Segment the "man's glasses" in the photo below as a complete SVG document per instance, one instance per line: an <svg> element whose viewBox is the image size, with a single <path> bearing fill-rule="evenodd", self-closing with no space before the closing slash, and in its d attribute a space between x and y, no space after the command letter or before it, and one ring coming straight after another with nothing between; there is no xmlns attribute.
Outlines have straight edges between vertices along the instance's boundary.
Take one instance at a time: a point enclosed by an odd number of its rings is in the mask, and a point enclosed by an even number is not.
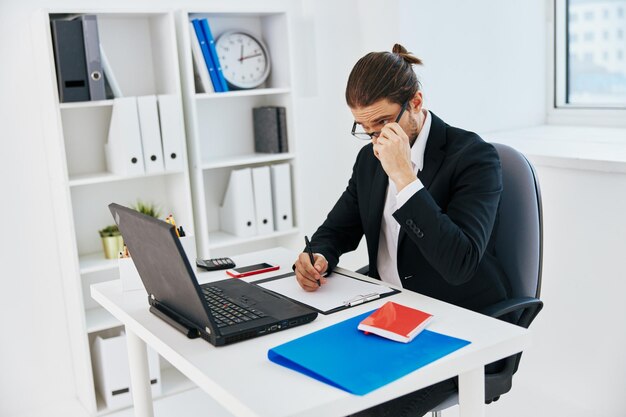
<svg viewBox="0 0 626 417"><path fill-rule="evenodd" d="M381 131L372 132L370 133L362 131L356 131L358 123L355 121L352 128L351 134L358 139L363 140L371 140L378 137L381 133ZM409 101L406 101L403 105L400 112L395 120L395 124L399 122L408 105ZM388 123L384 122L383 126Z"/></svg>

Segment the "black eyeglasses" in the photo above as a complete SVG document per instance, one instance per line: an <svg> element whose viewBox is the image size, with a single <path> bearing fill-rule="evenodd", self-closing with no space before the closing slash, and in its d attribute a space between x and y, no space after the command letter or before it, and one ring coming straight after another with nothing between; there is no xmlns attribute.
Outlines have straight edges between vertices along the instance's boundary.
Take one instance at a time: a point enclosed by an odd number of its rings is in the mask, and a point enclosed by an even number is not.
<svg viewBox="0 0 626 417"><path fill-rule="evenodd" d="M378 137L381 133L381 131L378 131L370 133L362 131L358 132L356 130L357 126L357 122L355 121L352 128L351 134L358 139L363 140L370 140ZM409 103L407 100L403 105L400 112L395 120L395 124L399 122ZM385 122L383 126L387 123Z"/></svg>

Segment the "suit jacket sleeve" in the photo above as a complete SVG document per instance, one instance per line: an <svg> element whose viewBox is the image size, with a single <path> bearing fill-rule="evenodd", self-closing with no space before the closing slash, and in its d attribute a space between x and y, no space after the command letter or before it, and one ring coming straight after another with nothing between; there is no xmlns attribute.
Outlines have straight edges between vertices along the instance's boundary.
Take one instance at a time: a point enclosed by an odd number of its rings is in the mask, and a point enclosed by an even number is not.
<svg viewBox="0 0 626 417"><path fill-rule="evenodd" d="M459 285L468 281L475 273L488 243L495 221L502 188L502 178L500 162L495 148L480 139L463 150L450 180L451 198L446 208L440 207L426 189L422 189L416 193L400 208L394 213L394 217L408 236L417 246L431 266L450 284Z"/></svg>
<svg viewBox="0 0 626 417"><path fill-rule="evenodd" d="M358 199L357 194L357 173L365 151L368 147L364 147L359 153L355 162L352 175L345 190L323 223L314 234L311 240L311 246L313 251L323 254L326 258L328 262L328 271L331 271L338 264L339 258L342 254L356 249L363 235L363 229L360 216Z"/></svg>

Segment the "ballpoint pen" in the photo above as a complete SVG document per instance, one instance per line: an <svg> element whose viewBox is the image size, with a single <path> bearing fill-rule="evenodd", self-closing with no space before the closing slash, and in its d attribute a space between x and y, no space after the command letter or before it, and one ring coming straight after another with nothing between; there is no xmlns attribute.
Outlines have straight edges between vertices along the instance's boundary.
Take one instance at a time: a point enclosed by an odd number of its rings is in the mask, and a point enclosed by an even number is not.
<svg viewBox="0 0 626 417"><path fill-rule="evenodd" d="M315 262L312 250L310 244L310 242L307 236L304 236L305 240L306 250L309 256L311 264L313 267L315 264ZM316 281L319 288L321 285L320 280L318 279Z"/></svg>

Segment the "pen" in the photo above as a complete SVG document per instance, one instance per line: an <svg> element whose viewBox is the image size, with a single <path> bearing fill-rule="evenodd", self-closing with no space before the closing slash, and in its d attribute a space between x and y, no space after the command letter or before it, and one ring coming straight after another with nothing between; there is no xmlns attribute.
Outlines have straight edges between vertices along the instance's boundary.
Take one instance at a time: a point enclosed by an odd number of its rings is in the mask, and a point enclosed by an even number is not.
<svg viewBox="0 0 626 417"><path fill-rule="evenodd" d="M307 236L304 236L305 240L306 250L309 256L311 264L314 266L315 262L314 258L310 244L310 242ZM318 287L322 286L319 279L316 279Z"/></svg>
<svg viewBox="0 0 626 417"><path fill-rule="evenodd" d="M170 224L174 226L175 231L178 237L180 237L180 234L176 226L176 224L172 214L170 214L166 219L165 221Z"/></svg>

